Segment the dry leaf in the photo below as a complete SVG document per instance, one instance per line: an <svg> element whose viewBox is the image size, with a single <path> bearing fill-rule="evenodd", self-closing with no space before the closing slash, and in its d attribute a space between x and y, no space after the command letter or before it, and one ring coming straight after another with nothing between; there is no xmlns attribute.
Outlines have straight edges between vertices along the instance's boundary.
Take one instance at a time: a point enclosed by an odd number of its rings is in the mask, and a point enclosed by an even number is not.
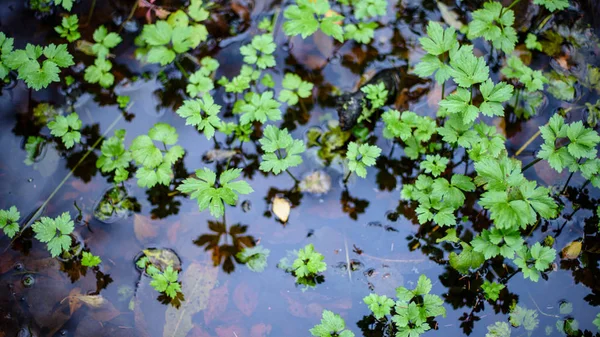
<svg viewBox="0 0 600 337"><path fill-rule="evenodd" d="M158 233L157 232L156 228L152 225L151 221L148 217L138 214L134 214L134 230L136 238L140 241L144 241L148 239L156 237Z"/></svg>
<svg viewBox="0 0 600 337"><path fill-rule="evenodd" d="M284 223L286 223L288 220L291 209L291 205L290 201L284 198L279 196L275 196L273 199L272 204L272 209L273 213L277 216L278 219Z"/></svg>
<svg viewBox="0 0 600 337"><path fill-rule="evenodd" d="M218 269L210 265L206 264L192 263L186 270L183 276L182 283L182 291L185 296L185 300L178 309L172 306L168 307L165 315L166 319L163 332L163 337L186 337L193 326L192 317L197 313L203 310L207 307L211 290L214 288L217 279Z"/></svg>
<svg viewBox="0 0 600 337"><path fill-rule="evenodd" d="M70 291L68 299L68 302L70 310L70 314L71 316L75 312L82 306L82 303L83 302L79 301L78 297L81 293L79 288L75 288Z"/></svg>
<svg viewBox="0 0 600 337"><path fill-rule="evenodd" d="M229 297L228 286L228 282L222 286L218 288L211 290L207 307L204 313L204 321L206 325L207 325L215 319L221 316L225 311L227 307Z"/></svg>
<svg viewBox="0 0 600 337"><path fill-rule="evenodd" d="M331 188L331 177L325 172L321 170L317 170L305 176L302 180L299 186L301 191L310 193L315 194L324 194L328 192Z"/></svg>
<svg viewBox="0 0 600 337"><path fill-rule="evenodd" d="M75 288L69 293L68 300L71 316L76 311L84 304L92 310L91 315L96 321L103 322L109 321L118 316L120 313L110 302L100 295L87 295L81 294L80 288Z"/></svg>
<svg viewBox="0 0 600 337"><path fill-rule="evenodd" d="M250 336L251 337L266 337L271 331L273 326L262 323L254 325L251 329Z"/></svg>
<svg viewBox="0 0 600 337"><path fill-rule="evenodd" d="M233 300L236 306L244 315L249 316L253 313L257 306L258 302L258 296L254 289L250 288L246 283L242 283L237 286L234 292Z"/></svg>
<svg viewBox="0 0 600 337"><path fill-rule="evenodd" d="M578 241L573 241L564 247L562 251L562 258L565 259L569 260L573 260L578 258L581 252L582 248L582 242Z"/></svg>
<svg viewBox="0 0 600 337"><path fill-rule="evenodd" d="M445 4L440 1L437 1L437 4L440 11L442 17L447 24L457 30L461 30L461 28L465 25L459 20L459 15L455 12L449 9Z"/></svg>

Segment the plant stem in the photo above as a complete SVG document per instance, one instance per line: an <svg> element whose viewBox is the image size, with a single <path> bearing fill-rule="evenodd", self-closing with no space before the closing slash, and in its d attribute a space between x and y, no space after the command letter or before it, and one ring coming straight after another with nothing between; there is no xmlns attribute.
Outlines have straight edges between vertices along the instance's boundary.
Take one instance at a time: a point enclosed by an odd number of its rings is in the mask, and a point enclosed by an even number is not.
<svg viewBox="0 0 600 337"><path fill-rule="evenodd" d="M299 103L301 108L304 115L308 115L308 111L302 99L299 99Z"/></svg>
<svg viewBox="0 0 600 337"><path fill-rule="evenodd" d="M93 0L92 3L92 4L88 13L88 17L87 20L86 25L89 25L95 9L96 1L97 0ZM137 0L136 3L137 5Z"/></svg>
<svg viewBox="0 0 600 337"><path fill-rule="evenodd" d="M564 194L567 188L569 183L575 172L571 172L564 186L563 187L563 188L560 193L561 195Z"/></svg>
<svg viewBox="0 0 600 337"><path fill-rule="evenodd" d="M514 156L514 157L518 156L541 134L541 129L537 129L539 130L523 144L516 152Z"/></svg>
<svg viewBox="0 0 600 337"><path fill-rule="evenodd" d="M182 74L186 79L190 77L189 76L187 72L183 67L179 61L175 59L174 64L175 62L175 64Z"/></svg>
<svg viewBox="0 0 600 337"><path fill-rule="evenodd" d="M294 180L296 184L300 182L299 181L288 169L285 169L285 172Z"/></svg>
<svg viewBox="0 0 600 337"><path fill-rule="evenodd" d="M442 83L441 94L441 98L443 101L445 94L445 82Z"/></svg>
<svg viewBox="0 0 600 337"><path fill-rule="evenodd" d="M524 167L523 166L522 172L523 172L537 163L543 159L541 158L537 158L535 159Z"/></svg>
<svg viewBox="0 0 600 337"><path fill-rule="evenodd" d="M134 15L139 3L139 1L135 1L135 2L126 20L123 21L119 27L118 32L118 34L120 34L126 22L130 21Z"/></svg>
<svg viewBox="0 0 600 337"><path fill-rule="evenodd" d="M352 173L352 170L351 172L350 170L346 176L343 181L344 185L346 185Z"/></svg>
<svg viewBox="0 0 600 337"><path fill-rule="evenodd" d="M537 28L536 31L538 31L542 29L553 15L553 13L551 13L545 17Z"/></svg>
<svg viewBox="0 0 600 337"><path fill-rule="evenodd" d="M107 129L102 136L98 138L92 146L81 158L53 191L50 195L36 211L26 224L23 227L19 234L15 237L11 243L31 225L41 214L43 210L60 189L73 174L74 172L96 148L113 128L115 127L122 117L120 113L117 117Z"/></svg>

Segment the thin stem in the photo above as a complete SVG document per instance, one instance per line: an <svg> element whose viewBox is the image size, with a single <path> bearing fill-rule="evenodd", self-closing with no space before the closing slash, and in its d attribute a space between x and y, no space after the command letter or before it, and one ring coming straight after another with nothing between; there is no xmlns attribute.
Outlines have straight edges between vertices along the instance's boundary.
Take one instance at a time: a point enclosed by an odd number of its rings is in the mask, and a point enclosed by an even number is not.
<svg viewBox="0 0 600 337"><path fill-rule="evenodd" d="M445 82L442 83L441 94L441 98L443 101L445 94Z"/></svg>
<svg viewBox="0 0 600 337"><path fill-rule="evenodd" d="M97 0L93 0L89 11L87 20L86 25L89 25L95 9L96 1ZM137 0L136 3L137 5Z"/></svg>
<svg viewBox="0 0 600 337"><path fill-rule="evenodd" d="M524 167L523 166L522 172L523 172L537 163L543 159L541 158L537 158L535 159Z"/></svg>
<svg viewBox="0 0 600 337"><path fill-rule="evenodd" d="M553 15L553 13L551 13L545 17L537 28L536 31L538 31L542 29L550 19Z"/></svg>
<svg viewBox="0 0 600 337"><path fill-rule="evenodd" d="M343 181L344 185L346 185L352 173L352 170L351 172L350 170L346 176Z"/></svg>
<svg viewBox="0 0 600 337"><path fill-rule="evenodd" d="M301 108L304 115L308 115L308 111L302 99L299 99L299 103Z"/></svg>
<svg viewBox="0 0 600 337"><path fill-rule="evenodd" d="M569 183L575 172L571 172L565 184L562 189L560 195L564 194L567 188Z"/></svg>
<svg viewBox="0 0 600 337"><path fill-rule="evenodd" d="M118 34L120 34L126 22L130 21L134 15L139 3L139 1L135 1L135 2L126 20L123 21L119 27L118 32Z"/></svg>
<svg viewBox="0 0 600 337"><path fill-rule="evenodd" d="M179 61L177 60L174 61L174 62L177 67L185 78L189 78L189 76L187 72L183 67Z"/></svg>
<svg viewBox="0 0 600 337"><path fill-rule="evenodd" d="M288 169L285 169L285 172L294 180L296 184L300 182L299 181Z"/></svg>
<svg viewBox="0 0 600 337"><path fill-rule="evenodd" d="M520 96L520 94L522 89L518 89L520 90L517 90L517 92L515 100L515 106L514 104L515 111L518 107Z"/></svg>
<svg viewBox="0 0 600 337"><path fill-rule="evenodd" d="M470 89L470 104L472 104L473 100L473 94L474 88L473 85Z"/></svg>

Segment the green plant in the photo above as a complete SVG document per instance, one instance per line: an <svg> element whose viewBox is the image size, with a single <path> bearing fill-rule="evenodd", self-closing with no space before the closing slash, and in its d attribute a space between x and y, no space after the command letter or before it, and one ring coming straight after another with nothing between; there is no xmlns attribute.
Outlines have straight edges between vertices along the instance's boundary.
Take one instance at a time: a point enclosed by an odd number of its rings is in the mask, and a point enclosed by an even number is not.
<svg viewBox="0 0 600 337"><path fill-rule="evenodd" d="M485 280L481 287L483 289L485 296L485 298L489 300L496 301L499 297L500 291L506 287L504 286L506 285L493 282L486 281Z"/></svg>
<svg viewBox="0 0 600 337"><path fill-rule="evenodd" d="M197 200L200 212L209 207L211 215L217 218L223 216L225 212L224 203L231 205L235 205L239 194L248 194L254 191L249 184L242 180L232 181L240 176L241 169L230 169L221 173L219 177L219 184L216 186L216 173L207 168L200 170L196 170L196 178L187 178L176 188L181 192L190 194L190 197Z"/></svg>
<svg viewBox="0 0 600 337"><path fill-rule="evenodd" d="M449 163L449 159L442 157L439 155L427 155L425 161L420 162L420 167L425 173L429 173L435 177L437 177L446 170L447 164Z"/></svg>
<svg viewBox="0 0 600 337"><path fill-rule="evenodd" d="M381 149L375 145L362 144L360 145L354 142L349 142L346 156L349 162L348 164L348 168L350 172L355 172L359 177L366 178L367 173L366 168L374 165L381 152Z"/></svg>
<svg viewBox="0 0 600 337"><path fill-rule="evenodd" d="M297 0L295 5L288 6L284 12L284 17L288 20L283 23L283 29L286 35L291 36L300 35L305 38L313 34L319 29L325 34L332 37L341 42L344 42L344 37L343 28L337 23L345 18L339 14L325 15L331 10L329 1L325 0Z"/></svg>
<svg viewBox="0 0 600 337"><path fill-rule="evenodd" d="M548 9L549 11L553 12L557 10L562 10L568 7L569 7L569 1L567 0L534 0L533 3L538 5L542 5Z"/></svg>
<svg viewBox="0 0 600 337"><path fill-rule="evenodd" d="M242 113L240 117L240 123L244 124L248 124L254 121L264 123L268 120L277 121L281 119L280 103L273 99L274 95L272 91L266 91L261 94L253 93L251 94L249 99L242 105L240 109Z"/></svg>
<svg viewBox="0 0 600 337"><path fill-rule="evenodd" d="M126 96L118 95L116 99L117 103L121 109L127 109L127 108L129 105L131 99L130 96Z"/></svg>
<svg viewBox="0 0 600 337"><path fill-rule="evenodd" d="M295 105L299 102L299 98L306 98L310 96L313 88L313 84L309 82L302 80L300 76L290 73L286 73L283 80L282 85L283 89L279 92L278 101L285 102L289 105Z"/></svg>
<svg viewBox="0 0 600 337"><path fill-rule="evenodd" d="M48 123L48 127L51 131L52 136L61 137L61 140L67 149L72 147L81 140L81 135L79 130L81 129L82 123L77 114L74 112L66 116L57 115L54 120Z"/></svg>
<svg viewBox="0 0 600 337"><path fill-rule="evenodd" d="M192 74L189 78L189 83L186 87L186 91L191 97L202 96L214 88L213 78L214 74L218 68L220 63L211 57L204 57L200 62L202 66L201 68Z"/></svg>
<svg viewBox="0 0 600 337"><path fill-rule="evenodd" d="M140 166L135 173L138 180L138 185L142 187L152 187L157 184L170 185L172 173L172 165L184 155L184 150L180 145L174 145L178 140L178 135L175 128L165 123L156 123L149 131L147 135L141 135L135 138L130 147L131 155L136 164ZM155 140L163 144L163 149L159 149L154 143ZM169 149L167 149L167 145L173 145Z"/></svg>
<svg viewBox="0 0 600 337"><path fill-rule="evenodd" d="M528 33L525 42L527 49L534 50L542 51L542 44L537 40L537 36L531 33Z"/></svg>
<svg viewBox="0 0 600 337"><path fill-rule="evenodd" d="M74 1L75 0L54 0L54 4L57 5L61 5L65 10L70 11L71 11Z"/></svg>
<svg viewBox="0 0 600 337"><path fill-rule="evenodd" d="M510 326L505 322L496 322L492 325L489 325L487 328L488 332L486 333L485 337L510 337Z"/></svg>
<svg viewBox="0 0 600 337"><path fill-rule="evenodd" d="M81 262L82 266L89 267L95 267L99 265L102 261L100 257L96 256L91 253L87 252L83 252Z"/></svg>
<svg viewBox="0 0 600 337"><path fill-rule="evenodd" d="M236 254L236 258L242 263L245 263L250 270L254 272L260 272L264 271L267 266L267 260L271 250L265 248L259 245L252 247L244 247L241 251Z"/></svg>
<svg viewBox="0 0 600 337"><path fill-rule="evenodd" d="M294 275L298 284L313 285L317 282L313 281L318 277L318 275L327 269L327 265L324 261L324 256L316 251L315 250L313 244L309 244L298 251L297 256L290 267L286 269Z"/></svg>
<svg viewBox="0 0 600 337"><path fill-rule="evenodd" d="M49 217L42 217L31 226L35 234L35 238L42 242L47 244L47 248L52 257L57 257L62 253L69 250L72 244L72 237L70 236L74 230L74 224L68 212L64 212L59 216L53 219Z"/></svg>
<svg viewBox="0 0 600 337"><path fill-rule="evenodd" d="M113 85L114 81L114 76L111 72L112 64L109 60L99 57L95 59L94 65L90 65L85 69L84 78L87 82L94 84L95 83L99 83L102 88L108 88Z"/></svg>
<svg viewBox="0 0 600 337"><path fill-rule="evenodd" d="M9 45L4 41L2 50L3 64L18 71L18 77L26 82L27 86L33 89L38 90L45 88L51 83L60 81L59 74L61 68L65 68L74 64L73 57L67 50L67 44L62 44L57 46L53 44L44 47L28 44L24 50L16 50L6 55L9 48L12 49L12 43ZM43 56L46 58L40 63L39 58Z"/></svg>
<svg viewBox="0 0 600 337"><path fill-rule="evenodd" d="M172 299L176 298L178 293L181 292L181 285L178 281L178 277L179 275L178 271L174 270L172 266L168 265L163 272L158 271L151 274L152 280L150 284L155 290L159 292L164 293Z"/></svg>
<svg viewBox="0 0 600 337"><path fill-rule="evenodd" d="M93 39L96 43L92 45L92 52L99 58L105 58L109 55L110 49L115 48L121 41L122 43L122 38L118 34L113 32L109 33L105 26L102 25L96 29L93 34Z"/></svg>
<svg viewBox="0 0 600 337"><path fill-rule="evenodd" d="M536 329L539 324L538 314L536 310L528 309L520 306L513 303L510 308L509 320L512 326L517 327L523 327L527 331L529 335Z"/></svg>
<svg viewBox="0 0 600 337"><path fill-rule="evenodd" d="M513 261L522 270L524 278L528 278L536 282L539 280L540 273L548 269L556 257L556 252L553 248L542 246L538 241L530 249L526 246L522 246L520 250L517 251L518 258Z"/></svg>
<svg viewBox="0 0 600 337"><path fill-rule="evenodd" d="M299 155L305 152L306 148L303 141L293 139L286 129L279 129L273 125L269 125L265 128L263 136L259 141L262 149L265 153L260 164L260 169L265 172L272 172L278 174L289 169L288 168L297 166L302 163L302 157ZM281 153L283 149L284 154Z"/></svg>
<svg viewBox="0 0 600 337"><path fill-rule="evenodd" d="M0 228L4 233L6 235L10 238L14 238L17 233L18 233L19 229L19 223L20 213L15 206L11 206L8 210L0 210Z"/></svg>
<svg viewBox="0 0 600 337"><path fill-rule="evenodd" d="M315 326L309 330L312 336L323 337L355 337L354 333L350 331L345 329L345 322L340 315L334 313L328 310L323 310L322 316L321 323Z"/></svg>
<svg viewBox="0 0 600 337"><path fill-rule="evenodd" d="M469 23L467 36L470 40L481 36L486 40L491 42L494 47L510 54L514 49L518 38L515 30L512 26L515 19L514 13L510 8L504 8L500 2L490 2L483 3L483 8L472 12L473 20Z"/></svg>
<svg viewBox="0 0 600 337"><path fill-rule="evenodd" d="M129 176L128 168L132 159L132 154L125 148L124 144L125 130L116 130L114 136L103 141L101 148L101 153L96 162L96 167L100 169L104 173L109 173L114 172L114 181L117 183L127 180Z"/></svg>
<svg viewBox="0 0 600 337"><path fill-rule="evenodd" d="M180 108L175 112L181 117L186 119L186 125L195 125L199 131L203 131L206 139L210 139L215 135L215 130L219 128L222 122L218 115L221 110L221 106L214 103L212 96L205 94L201 99L189 100L185 100Z"/></svg>
<svg viewBox="0 0 600 337"><path fill-rule="evenodd" d="M391 311L395 304L394 300L391 299L384 295L379 295L371 293L362 300L369 308L373 313L373 314L376 319L381 319L386 316L391 314Z"/></svg>
<svg viewBox="0 0 600 337"><path fill-rule="evenodd" d="M444 29L439 23L432 21L428 23L427 32L427 36L419 39L420 44L427 53L415 67L413 72L421 77L428 77L435 73L435 80L439 83L443 83L450 78L450 67L447 62L449 53L454 52L458 49L458 44L456 31L452 27Z"/></svg>
<svg viewBox="0 0 600 337"><path fill-rule="evenodd" d="M69 42L73 42L81 38L81 36L78 30L79 26L79 21L77 15L72 15L70 16L66 16L62 18L61 25L55 27L55 31L60 34L61 37L65 38Z"/></svg>
<svg viewBox="0 0 600 337"><path fill-rule="evenodd" d="M264 69L275 66L275 59L273 55L276 47L271 34L255 35L250 44L240 47L240 51L244 58L244 62L248 64L255 64L260 69Z"/></svg>

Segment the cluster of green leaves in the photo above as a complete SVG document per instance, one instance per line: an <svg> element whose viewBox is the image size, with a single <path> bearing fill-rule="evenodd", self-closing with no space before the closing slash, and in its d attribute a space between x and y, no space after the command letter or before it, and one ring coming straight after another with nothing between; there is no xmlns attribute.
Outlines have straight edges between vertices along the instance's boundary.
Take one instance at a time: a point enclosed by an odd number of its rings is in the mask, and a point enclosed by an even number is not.
<svg viewBox="0 0 600 337"><path fill-rule="evenodd" d="M174 145L178 140L178 135L175 128L168 124L164 123L156 123L149 131L147 135L141 135L135 138L132 143L129 150L133 159L139 167L136 172L137 183L141 187L152 187L158 184L169 186L173 174L172 165L184 155L184 149L178 145ZM156 146L155 141L162 143L162 149ZM172 147L167 148L168 145Z"/></svg>
<svg viewBox="0 0 600 337"><path fill-rule="evenodd" d="M518 258L514 259L514 263L522 270L524 278L528 278L536 282L539 280L540 273L549 268L551 263L556 259L556 251L552 248L543 246L538 241L530 248L523 246L517 251Z"/></svg>
<svg viewBox="0 0 600 337"><path fill-rule="evenodd" d="M470 40L481 36L486 40L491 42L494 47L503 51L506 53L510 53L515 49L515 45L518 40L516 32L513 26L515 18L513 10L503 7L500 2L490 2L483 3L483 8L477 10L472 13L473 20L469 23L467 36Z"/></svg>
<svg viewBox="0 0 600 337"><path fill-rule="evenodd" d="M492 301L496 301L499 297L500 291L505 288L505 285L503 284L498 283L494 282L490 282L486 280L484 282L481 287L484 292L485 296L485 298Z"/></svg>
<svg viewBox="0 0 600 337"><path fill-rule="evenodd" d="M232 181L241 175L241 169L229 169L221 173L219 177L219 185L216 184L217 174L208 168L196 171L196 178L187 178L176 188L181 192L190 194L190 197L197 200L200 212L209 207L211 215L217 218L223 216L225 211L224 204L235 205L238 199L238 195L245 195L254 191L247 182L242 180Z"/></svg>
<svg viewBox="0 0 600 337"><path fill-rule="evenodd" d="M280 129L272 125L269 125L265 128L263 136L259 141L261 147L265 154L262 156L262 160L260 164L260 170L267 172L272 172L276 175L293 167L300 165L303 161L300 155L305 152L306 148L302 140L293 139L286 129Z"/></svg>
<svg viewBox="0 0 600 337"><path fill-rule="evenodd" d="M136 261L136 265L152 278L150 285L158 292L166 294L169 298L174 299L176 298L178 293L182 291L181 285L178 280L179 276L179 271L175 270L172 265L168 265L164 270L161 270L151 262L147 256L144 256Z"/></svg>
<svg viewBox="0 0 600 337"><path fill-rule="evenodd" d="M3 66L0 75L4 74L7 68L17 70L18 74L18 78L24 80L28 87L37 90L45 88L51 83L60 81L59 74L61 68L65 68L74 64L72 55L68 52L66 44L57 45L51 44L45 47L28 44L25 49L20 49L12 51L13 47L13 38L6 38L3 33L0 37L2 45L2 62ZM40 64L39 60L42 56L45 58Z"/></svg>
<svg viewBox="0 0 600 337"><path fill-rule="evenodd" d="M519 95L520 101L515 102L514 108L517 116L528 118L531 116L536 114L536 109L542 104L543 96L541 91L545 85L549 82L540 70L534 70L527 66L517 55L511 55L506 61L506 65L501 70L502 74L507 78L517 80L520 86L524 87L525 90L519 89ZM537 44L534 44L530 38L530 45L537 48Z"/></svg>
<svg viewBox="0 0 600 337"><path fill-rule="evenodd" d="M118 34L113 32L109 33L105 26L101 25L94 31L93 35L93 39L95 42L92 46L92 52L99 58L107 58L109 54L111 49L115 47L122 42L122 38Z"/></svg>
<svg viewBox="0 0 600 337"><path fill-rule="evenodd" d="M291 106L295 105L299 102L299 98L305 98L309 97L314 86L311 82L305 81L299 76L295 74L290 73L286 73L282 82L283 89L279 92L278 99L279 101L284 102Z"/></svg>
<svg viewBox="0 0 600 337"><path fill-rule="evenodd" d="M431 118L427 116L420 116L413 112L409 111L405 111L401 113L396 110L392 109L382 113L382 118L384 125L383 136L388 139L393 139L400 138L404 144L404 153L411 159L416 160L420 155L437 148L435 144L430 147L425 145L436 132L436 122Z"/></svg>
<svg viewBox="0 0 600 337"><path fill-rule="evenodd" d="M199 131L203 131L206 139L210 139L215 135L215 130L221 127L222 122L218 115L221 110L221 106L214 103L214 100L211 95L205 94L202 99L195 99L185 100L180 108L175 112L183 118L186 118L186 125L195 125Z"/></svg>
<svg viewBox="0 0 600 337"><path fill-rule="evenodd" d="M213 58L209 56L202 58L200 62L201 66L197 71L190 75L188 85L186 86L186 90L187 94L191 97L202 96L207 93L214 88L213 78L215 73L219 66L219 62Z"/></svg>
<svg viewBox="0 0 600 337"><path fill-rule="evenodd" d="M265 248L260 245L252 247L244 247L241 251L236 254L236 258L242 263L246 264L249 269L254 272L262 272L267 266L267 260L271 250Z"/></svg>
<svg viewBox="0 0 600 337"><path fill-rule="evenodd" d="M327 269L327 265L324 261L324 256L316 251L315 250L313 244L309 244L298 251L290 252L287 254L295 260L291 264L287 257L282 258L279 263L278 267L290 273L296 277L296 283L308 287L314 287L319 282L320 274Z"/></svg>
<svg viewBox="0 0 600 337"><path fill-rule="evenodd" d="M396 288L397 301L384 296L375 294L371 294L362 299L373 313L374 317L380 321L386 317L391 315L391 321L394 325L397 337L417 337L426 331L431 329L430 320L438 316L446 316L446 311L443 305L443 300L437 295L430 294L432 286L431 280L424 275L421 275L418 280L415 289L411 290L404 287L400 287Z"/></svg>
<svg viewBox="0 0 600 337"><path fill-rule="evenodd" d="M346 331L345 322L341 316L332 312L328 310L324 310L322 314L322 318L320 324L316 325L309 330L312 336L321 337L355 337L354 333L347 329Z"/></svg>
<svg viewBox="0 0 600 337"><path fill-rule="evenodd" d="M591 128L587 127L580 121L567 124L562 116L556 114L552 116L547 125L540 127L541 134L544 141L537 156L542 159L547 160L551 167L558 172L562 172L565 168L572 172L580 172L584 178L590 180L593 186L600 188L600 160L597 155L597 146L600 142L600 137L596 131Z"/></svg>
<svg viewBox="0 0 600 337"><path fill-rule="evenodd" d="M366 168L374 165L377 159L381 153L381 149L375 145L364 144L360 144L360 145L355 142L350 142L347 149L346 156L348 163L348 168L350 172L356 173L359 177L366 178L367 172Z"/></svg>
<svg viewBox="0 0 600 337"><path fill-rule="evenodd" d="M72 15L63 17L60 26L55 27L55 31L60 34L61 37L67 39L68 42L73 42L82 37L78 30L79 26L79 21L77 15Z"/></svg>
<svg viewBox="0 0 600 337"><path fill-rule="evenodd" d="M101 148L101 153L96 162L96 167L100 169L104 173L110 173L114 172L114 182L119 183L128 179L129 175L128 168L132 159L131 152L126 149L124 143L124 139L126 131L122 129L115 131L114 136L103 141Z"/></svg>
<svg viewBox="0 0 600 337"><path fill-rule="evenodd" d="M76 143L80 143L81 139L81 135L80 131L82 123L77 113L74 112L66 116L61 115L57 115L54 120L48 123L48 127L50 130L52 135L56 137L60 137L63 143L67 149L73 147Z"/></svg>
<svg viewBox="0 0 600 337"><path fill-rule="evenodd" d="M72 239L71 235L74 230L74 224L69 213L65 212L56 218L42 217L31 226L35 234L35 238L42 242L47 244L47 248L52 257L56 257L70 249L72 245Z"/></svg>
<svg viewBox="0 0 600 337"><path fill-rule="evenodd" d="M70 11L71 11L74 1L75 0L54 0L54 4L57 5L61 5L65 10Z"/></svg>
<svg viewBox="0 0 600 337"><path fill-rule="evenodd" d="M92 54L97 55L93 65L88 66L85 70L84 76L84 80L93 84L97 83L104 88L108 88L114 84L114 76L111 72L112 64L108 59L111 49L115 47L122 42L122 38L118 34L113 32L109 33L105 26L102 25L95 30L93 34L94 43L91 48Z"/></svg>
<svg viewBox="0 0 600 337"><path fill-rule="evenodd" d="M276 48L272 34L255 35L250 44L245 45L240 48L240 52L244 57L244 62L250 65L256 64L259 69L264 69L276 66L275 65L275 58L273 54Z"/></svg>
<svg viewBox="0 0 600 337"><path fill-rule="evenodd" d="M534 0L533 3L538 5L542 5L548 9L549 11L553 12L557 10L562 10L568 7L569 7L569 1L567 0Z"/></svg>
<svg viewBox="0 0 600 337"><path fill-rule="evenodd" d="M509 320L512 326L517 327L523 327L527 331L529 335L538 327L539 323L538 314L536 310L530 309L525 308L520 306L513 303L510 308Z"/></svg>
<svg viewBox="0 0 600 337"><path fill-rule="evenodd" d="M145 55L147 61L151 63L158 63L163 66L167 65L173 62L178 54L182 54L197 47L208 38L208 32L205 26L199 22L206 20L210 14L204 8L201 0L192 0L186 12L182 10L175 11L168 16L167 20L159 20L152 24L145 24L141 34L136 41L139 46L138 55Z"/></svg>
<svg viewBox="0 0 600 337"><path fill-rule="evenodd" d="M8 210L0 210L0 228L9 238L13 238L19 230L19 223L20 213L15 206L11 206Z"/></svg>
<svg viewBox="0 0 600 337"><path fill-rule="evenodd" d="M89 252L83 252L81 262L82 266L89 267L95 267L99 265L102 261L100 257L96 256Z"/></svg>
<svg viewBox="0 0 600 337"><path fill-rule="evenodd" d="M367 100L363 100L363 105L361 113L357 121L359 123L365 120L369 121L370 116L378 109L384 106L387 100L388 96L388 90L386 90L384 82L380 82L376 84L369 84L362 87L361 91L365 93L366 99Z"/></svg>
<svg viewBox="0 0 600 337"><path fill-rule="evenodd" d="M444 29L438 22L430 21L427 28L427 36L419 38L419 42L427 54L422 57L420 62L415 66L414 71L418 76L425 78L435 74L435 81L442 84L450 78L450 67L447 62L450 53L456 51L459 45L457 39L456 31L451 27Z"/></svg>

